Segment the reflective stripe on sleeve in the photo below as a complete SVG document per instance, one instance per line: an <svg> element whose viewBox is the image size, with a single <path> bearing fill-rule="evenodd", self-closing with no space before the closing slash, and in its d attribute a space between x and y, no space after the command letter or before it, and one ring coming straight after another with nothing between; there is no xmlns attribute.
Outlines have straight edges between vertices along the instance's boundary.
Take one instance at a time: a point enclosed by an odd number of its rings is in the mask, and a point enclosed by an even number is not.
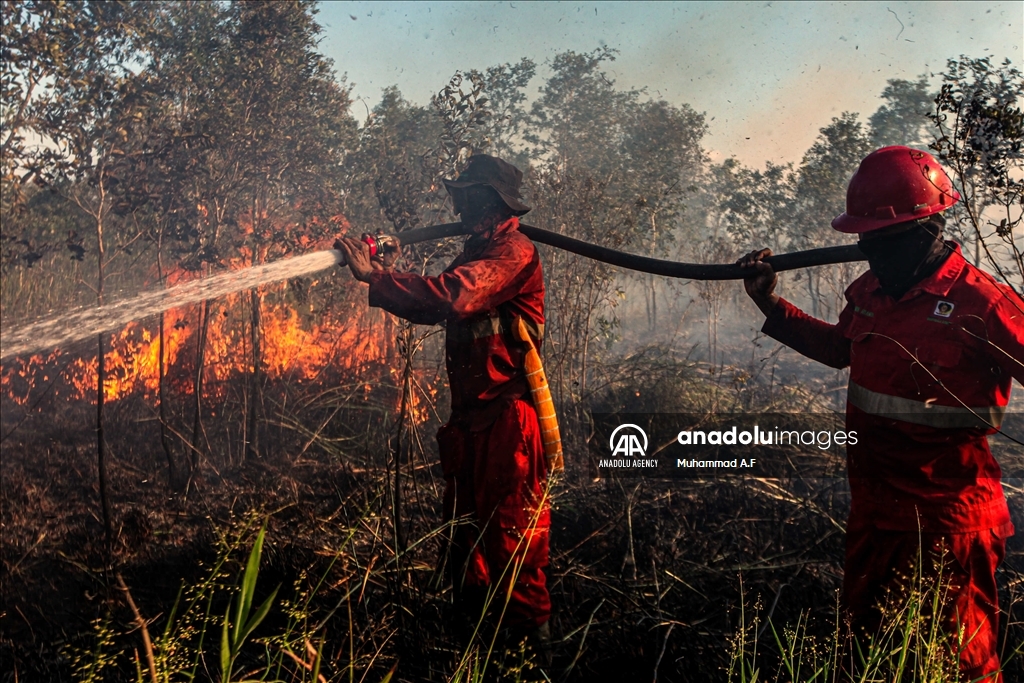
<svg viewBox="0 0 1024 683"><path fill-rule="evenodd" d="M1006 409L1000 406L975 407L969 408L937 405L876 392L867 389L851 381L849 385L848 396L849 403L864 412L873 415L899 420L905 422L942 429L997 428L1001 425Z"/></svg>

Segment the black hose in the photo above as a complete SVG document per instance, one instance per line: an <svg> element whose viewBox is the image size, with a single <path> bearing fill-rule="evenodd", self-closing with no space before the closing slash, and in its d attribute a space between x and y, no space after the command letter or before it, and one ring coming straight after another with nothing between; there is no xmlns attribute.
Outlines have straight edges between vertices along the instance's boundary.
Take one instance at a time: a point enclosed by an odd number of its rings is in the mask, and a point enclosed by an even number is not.
<svg viewBox="0 0 1024 683"><path fill-rule="evenodd" d="M729 280L742 279L750 275L750 270L731 264L699 264L676 262L631 254L596 245L536 227L520 224L520 230L533 241L559 248L592 259L628 269L670 277L701 280ZM867 260L856 244L851 244L776 255L763 259L777 272L815 266ZM461 223L449 223L414 229L400 233L399 238L403 245L467 234Z"/></svg>

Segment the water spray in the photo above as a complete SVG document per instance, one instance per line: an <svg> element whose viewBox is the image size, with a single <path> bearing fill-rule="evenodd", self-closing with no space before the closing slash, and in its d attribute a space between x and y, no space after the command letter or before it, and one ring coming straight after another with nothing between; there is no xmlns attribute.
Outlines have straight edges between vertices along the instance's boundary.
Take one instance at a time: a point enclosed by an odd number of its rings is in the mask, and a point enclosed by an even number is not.
<svg viewBox="0 0 1024 683"><path fill-rule="evenodd" d="M343 251L329 249L256 266L141 294L135 298L46 319L4 333L0 346L0 361L72 343L125 325L130 322L171 309L262 285L307 275L346 263ZM748 278L752 271L733 264L700 264L676 262L628 253L593 244L529 225L520 225L521 232L534 241L619 267L669 277L698 280L731 280ZM867 260L856 244L777 255L764 259L776 272L823 265ZM448 223L409 230L398 236L364 234L361 239L370 246L371 255L381 255L405 245L468 234L462 223Z"/></svg>

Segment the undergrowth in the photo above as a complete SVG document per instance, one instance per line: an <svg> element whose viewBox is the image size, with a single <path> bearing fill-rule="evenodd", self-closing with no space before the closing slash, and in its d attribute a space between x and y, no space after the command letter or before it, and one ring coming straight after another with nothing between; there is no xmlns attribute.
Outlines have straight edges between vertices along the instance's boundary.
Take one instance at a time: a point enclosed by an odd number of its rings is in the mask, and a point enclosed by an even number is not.
<svg viewBox="0 0 1024 683"><path fill-rule="evenodd" d="M843 681L839 668L852 651L837 614L836 595L841 581L848 488L841 472L805 479L596 480L585 458L572 451L564 481L552 491L552 546L548 580L553 602L551 667L483 622L474 638L460 632L438 560L447 528L441 524L441 478L430 433L437 421L420 423L402 458L402 516L394 514L394 426L386 421L388 401L343 388L302 394L293 387L276 409L273 452L241 462L216 455L229 449L231 433L210 415L210 455L193 489L185 496L166 487L157 426L145 402L112 404L109 420L112 452L110 482L117 534L112 564L106 564L96 514L90 405L43 399L36 412L4 417L25 421L3 445L3 604L0 608L0 681L346 681L350 683L510 680L625 681ZM591 407L618 410L730 410L827 411L830 403L790 382L769 382L756 367L711 366L650 349L605 368L602 381L592 381ZM862 646L857 682L897 680L918 683L940 680L927 655L944 651L923 627L923 596L890 629ZM1000 574L1005 618L1003 660L1008 680L1021 673L1023 568L1020 543L1013 538ZM1000 454L1014 523L1024 524L1019 453ZM889 678L899 651L907 654L899 680ZM404 546L396 542L395 519L402 524Z"/></svg>

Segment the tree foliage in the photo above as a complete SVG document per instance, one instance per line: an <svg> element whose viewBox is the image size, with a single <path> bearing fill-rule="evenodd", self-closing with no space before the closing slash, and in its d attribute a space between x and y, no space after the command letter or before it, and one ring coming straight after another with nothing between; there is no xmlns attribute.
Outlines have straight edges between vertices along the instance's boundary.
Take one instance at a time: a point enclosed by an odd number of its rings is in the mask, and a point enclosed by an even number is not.
<svg viewBox="0 0 1024 683"><path fill-rule="evenodd" d="M871 142L874 148L895 145L918 147L926 146L933 141L932 124L929 116L934 110L935 93L930 90L929 81L927 75L921 75L916 80L890 79L881 95L883 103L869 118Z"/></svg>
<svg viewBox="0 0 1024 683"><path fill-rule="evenodd" d="M942 163L953 172L954 183L963 200L953 208L953 215L965 241L973 241L975 263L987 265L1019 292L1024 292L1024 234L1021 230L1024 199L1024 75L1008 61L994 67L989 58L971 59L962 56L948 62L932 119L938 132L937 139L932 146Z"/></svg>
<svg viewBox="0 0 1024 683"><path fill-rule="evenodd" d="M60 245L56 241L43 240L23 230L19 220L34 187L68 190L78 204L101 223L110 206L106 192L109 166L127 138L125 123L137 101L136 81L129 65L143 50L147 5L115 2L4 2L0 80L3 124L0 181L4 185L0 216L4 221L3 252L5 262L20 258L30 263Z"/></svg>

